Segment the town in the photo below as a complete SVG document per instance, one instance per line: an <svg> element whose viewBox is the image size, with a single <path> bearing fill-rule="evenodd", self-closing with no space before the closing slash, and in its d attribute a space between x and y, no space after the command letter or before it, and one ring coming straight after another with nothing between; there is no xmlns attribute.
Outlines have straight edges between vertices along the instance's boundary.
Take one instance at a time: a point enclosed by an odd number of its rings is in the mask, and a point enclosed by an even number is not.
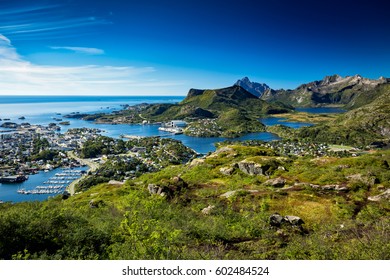
<svg viewBox="0 0 390 280"><path fill-rule="evenodd" d="M11 126L13 130L3 131L0 134L0 179L4 182L22 181L28 178L28 175L37 173L39 171L47 171L59 167L73 167L81 165L77 161L67 156L67 152L81 147L85 141L96 138L101 131L94 129L70 129L67 133L63 134L58 133L58 129L55 125L49 124L48 126L36 125L31 125L27 123L21 124L12 124L5 127L10 128Z"/></svg>
<svg viewBox="0 0 390 280"><path fill-rule="evenodd" d="M169 138L151 137L131 137L126 141L119 139L115 139L101 135L102 131L98 129L84 128L73 128L63 134L59 132L57 126L50 124L46 126L38 125L7 123L4 127L8 129L0 133L0 183L16 183L28 180L28 176L40 172L45 172L61 167L69 167L69 168L89 165L88 177L78 181L77 190L83 190L95 184L112 180L122 181L145 173L159 170L169 165L185 163L197 156L197 153L180 142Z"/></svg>

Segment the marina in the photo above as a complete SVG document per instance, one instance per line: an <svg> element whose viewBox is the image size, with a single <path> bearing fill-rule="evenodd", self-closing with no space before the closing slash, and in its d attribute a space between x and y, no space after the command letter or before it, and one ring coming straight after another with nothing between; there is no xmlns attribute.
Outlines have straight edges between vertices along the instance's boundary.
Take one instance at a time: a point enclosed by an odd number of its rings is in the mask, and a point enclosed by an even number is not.
<svg viewBox="0 0 390 280"><path fill-rule="evenodd" d="M45 185L39 185L32 189L27 190L23 188L17 190L17 193L26 195L33 194L39 195L44 194L59 194L63 193L68 185L73 181L81 177L81 175L86 171L80 170L64 170L60 173L55 173L53 177L49 178L50 179L42 183Z"/></svg>
<svg viewBox="0 0 390 280"><path fill-rule="evenodd" d="M89 169L86 165L82 167L68 168L61 168L45 171L41 171L36 174L30 175L28 180L22 182L9 184L6 183L0 184L0 200L4 202L11 202L34 201L38 200L40 201L45 200L50 197L62 194L72 182L79 178Z"/></svg>

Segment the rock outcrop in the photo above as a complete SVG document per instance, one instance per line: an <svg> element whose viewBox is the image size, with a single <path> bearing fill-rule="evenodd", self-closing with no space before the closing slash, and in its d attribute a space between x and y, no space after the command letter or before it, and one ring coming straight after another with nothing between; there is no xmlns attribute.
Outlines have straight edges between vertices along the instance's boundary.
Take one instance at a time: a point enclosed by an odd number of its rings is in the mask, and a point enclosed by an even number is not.
<svg viewBox="0 0 390 280"><path fill-rule="evenodd" d="M214 205L207 205L209 206L201 210L202 214L205 215L210 215L212 211L215 207Z"/></svg>
<svg viewBox="0 0 390 280"><path fill-rule="evenodd" d="M277 213L275 213L271 215L269 219L271 226L278 227L283 226L281 225L286 224L297 227L301 227L304 223L304 222L300 217L296 216L286 215L288 216L283 216Z"/></svg>
<svg viewBox="0 0 390 280"><path fill-rule="evenodd" d="M278 177L279 178L270 179L263 183L266 184L264 185L271 186L277 188L281 188L285 186L286 180L284 178Z"/></svg>
<svg viewBox="0 0 390 280"><path fill-rule="evenodd" d="M241 171L249 175L265 175L264 172L265 171L263 165L253 162L244 160L238 163L238 166Z"/></svg>
<svg viewBox="0 0 390 280"><path fill-rule="evenodd" d="M390 200L390 189L387 189L387 190L380 194L375 196L372 196L368 197L369 202L370 201L374 201L378 202L376 201L386 200Z"/></svg>
<svg viewBox="0 0 390 280"><path fill-rule="evenodd" d="M228 176L233 174L234 170L235 170L234 167L230 166L231 167L222 167L219 169L220 173L222 173L224 175L228 175Z"/></svg>

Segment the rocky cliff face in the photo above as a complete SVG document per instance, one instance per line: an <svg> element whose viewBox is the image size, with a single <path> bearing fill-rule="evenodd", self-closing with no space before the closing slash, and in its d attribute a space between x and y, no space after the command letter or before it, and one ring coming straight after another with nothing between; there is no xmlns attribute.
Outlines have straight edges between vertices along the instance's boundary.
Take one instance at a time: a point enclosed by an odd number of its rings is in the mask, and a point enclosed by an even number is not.
<svg viewBox="0 0 390 280"><path fill-rule="evenodd" d="M244 78L239 80L234 84L243 88L252 94L257 97L261 97L265 91L270 89L270 88L267 84L263 83L251 82L248 77L244 77Z"/></svg>

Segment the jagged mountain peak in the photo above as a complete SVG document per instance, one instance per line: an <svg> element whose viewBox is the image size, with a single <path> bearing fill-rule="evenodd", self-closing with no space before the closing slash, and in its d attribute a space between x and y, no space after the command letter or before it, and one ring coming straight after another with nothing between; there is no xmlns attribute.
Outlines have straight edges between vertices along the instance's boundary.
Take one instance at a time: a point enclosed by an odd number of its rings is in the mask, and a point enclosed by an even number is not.
<svg viewBox="0 0 390 280"><path fill-rule="evenodd" d="M244 77L244 78L238 80L234 85L240 86L252 94L257 97L261 97L266 90L270 89L270 88L267 84L263 83L251 82L249 78L248 77Z"/></svg>

